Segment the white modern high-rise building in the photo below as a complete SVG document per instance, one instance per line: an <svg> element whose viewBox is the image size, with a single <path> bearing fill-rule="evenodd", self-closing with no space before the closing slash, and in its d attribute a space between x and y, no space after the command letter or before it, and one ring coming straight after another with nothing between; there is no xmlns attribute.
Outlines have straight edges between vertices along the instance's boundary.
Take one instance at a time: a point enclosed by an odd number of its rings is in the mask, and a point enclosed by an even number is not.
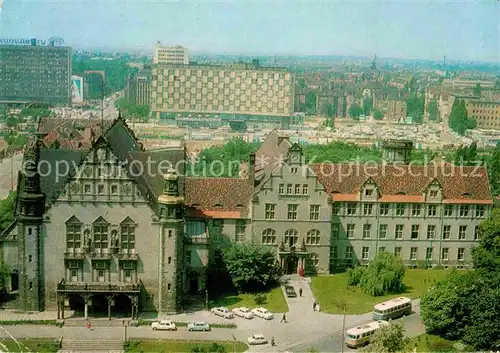
<svg viewBox="0 0 500 353"><path fill-rule="evenodd" d="M166 64L189 65L189 58L188 49L181 46L161 46L159 41L155 49L153 63L156 64Z"/></svg>

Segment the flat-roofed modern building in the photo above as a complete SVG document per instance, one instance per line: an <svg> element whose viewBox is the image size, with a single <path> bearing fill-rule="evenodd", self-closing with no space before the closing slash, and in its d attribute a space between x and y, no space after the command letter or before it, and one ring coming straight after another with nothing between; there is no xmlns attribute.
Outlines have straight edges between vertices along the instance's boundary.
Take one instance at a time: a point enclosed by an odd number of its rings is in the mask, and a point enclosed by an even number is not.
<svg viewBox="0 0 500 353"><path fill-rule="evenodd" d="M166 120L167 124L183 125L196 124L222 125L232 122L244 122L249 127L262 127L287 128L293 115L294 101L294 75L285 69L261 67L257 64L247 64L243 63L224 66L208 65L153 65L152 78L152 112L159 119Z"/></svg>
<svg viewBox="0 0 500 353"><path fill-rule="evenodd" d="M467 102L468 117L472 117L476 120L478 128L500 130L500 101L474 100L472 99Z"/></svg>
<svg viewBox="0 0 500 353"><path fill-rule="evenodd" d="M51 105L64 106L71 105L72 94L71 89L71 48L59 46L21 45L0 45L0 104L17 105L22 105L30 103L43 103Z"/></svg>
<svg viewBox="0 0 500 353"><path fill-rule="evenodd" d="M155 49L153 60L153 64L170 64L189 65L189 58L188 49L181 46L161 46L159 43Z"/></svg>

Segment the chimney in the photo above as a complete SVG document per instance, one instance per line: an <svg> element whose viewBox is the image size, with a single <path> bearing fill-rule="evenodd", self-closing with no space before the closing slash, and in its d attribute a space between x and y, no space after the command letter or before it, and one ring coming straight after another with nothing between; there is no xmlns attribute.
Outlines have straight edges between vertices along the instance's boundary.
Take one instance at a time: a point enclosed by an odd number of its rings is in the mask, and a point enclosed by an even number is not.
<svg viewBox="0 0 500 353"><path fill-rule="evenodd" d="M250 153L248 167L248 180L249 184L253 187L255 184L255 167L256 157L254 152Z"/></svg>

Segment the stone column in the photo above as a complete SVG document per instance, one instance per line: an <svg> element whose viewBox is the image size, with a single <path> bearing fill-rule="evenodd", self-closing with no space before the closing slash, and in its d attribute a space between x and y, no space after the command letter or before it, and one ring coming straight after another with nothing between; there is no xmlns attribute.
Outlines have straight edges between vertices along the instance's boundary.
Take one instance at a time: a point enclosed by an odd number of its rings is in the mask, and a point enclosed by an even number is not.
<svg viewBox="0 0 500 353"><path fill-rule="evenodd" d="M61 319L60 318L60 309L61 305L59 295L56 291L56 295L57 309L57 320Z"/></svg>
<svg viewBox="0 0 500 353"><path fill-rule="evenodd" d="M84 319L87 320L88 318L88 304L90 300L90 297L88 296L84 296L84 304L85 302L84 309Z"/></svg>
<svg viewBox="0 0 500 353"><path fill-rule="evenodd" d="M111 320L111 308L112 298L114 297L110 296L108 298L107 296L108 308L108 320Z"/></svg>
<svg viewBox="0 0 500 353"><path fill-rule="evenodd" d="M61 319L65 319L64 311L65 309L65 297L64 295L61 299L60 305L61 307Z"/></svg>

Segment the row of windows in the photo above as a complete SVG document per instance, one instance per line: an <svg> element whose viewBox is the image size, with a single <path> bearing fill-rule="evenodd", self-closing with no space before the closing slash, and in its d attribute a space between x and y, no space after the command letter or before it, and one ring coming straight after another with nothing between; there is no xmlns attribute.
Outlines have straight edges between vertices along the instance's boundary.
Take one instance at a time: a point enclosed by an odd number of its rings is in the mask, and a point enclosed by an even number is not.
<svg viewBox="0 0 500 353"><path fill-rule="evenodd" d="M109 261L98 261L93 263L90 280L97 282L109 282L111 273ZM85 282L83 267L82 269L83 261L72 260L67 262L66 266L68 270L68 275L67 279L71 282ZM136 263L133 261L121 261L118 270L119 280L125 282L133 282L136 276Z"/></svg>
<svg viewBox="0 0 500 353"><path fill-rule="evenodd" d="M282 194L293 195L307 195L308 193L308 184L295 184L290 183L286 184L286 190L285 188L285 184L279 184L279 194L284 195ZM296 168L298 167L294 167L290 169L292 174L296 174L298 169Z"/></svg>
<svg viewBox="0 0 500 353"><path fill-rule="evenodd" d="M361 204L357 203L334 203L332 206L332 215L344 215L355 216L359 214L359 212L366 216L371 216L377 214L376 209L378 204L378 214L381 216L389 216L392 210L392 215L399 216L405 216L409 215L416 217L426 215L430 217L436 217L440 216L440 205L432 204L411 204L397 203L393 204L387 203L365 203ZM485 215L485 205L444 205L443 212L444 217L451 217L455 214L460 217L469 217L474 216L477 218L483 218Z"/></svg>
<svg viewBox="0 0 500 353"><path fill-rule="evenodd" d="M394 228L394 239L403 239L405 228L405 224L396 224ZM427 225L426 234L426 239L437 239L437 225ZM371 224L362 224L362 239L370 239L372 236L372 232L373 228ZM421 226L417 224L411 225L410 240L416 240L420 238ZM387 239L389 234L388 229L388 224L380 224L378 231L378 239ZM356 229L356 225L352 223L348 223L346 226L346 237L349 239L354 239ZM442 239L447 240L451 240L451 225L443 225L442 234ZM466 240L468 225L459 225L458 240ZM340 224L332 224L332 238L340 238ZM479 239L479 226L475 226L474 231L474 240Z"/></svg>
<svg viewBox="0 0 500 353"><path fill-rule="evenodd" d="M162 70L158 69L159 70L153 70L153 75L170 75L180 76L186 75L190 77L221 77L240 78L244 79L248 77L254 79L271 79L278 80L282 79L289 80L291 75L288 73L257 72L219 70L216 71L212 70L202 70L180 69L166 69Z"/></svg>
<svg viewBox="0 0 500 353"><path fill-rule="evenodd" d="M419 258L418 249L417 247L409 247L409 253L407 259L412 261L423 260L433 260L433 255L434 249L431 247L426 247L425 258ZM363 246L361 253L361 260L370 260L370 246ZM345 255L344 259L349 260L353 259L354 250L352 246L346 246L345 251ZM441 260L446 261L450 260L449 256L450 252L449 248L446 247L441 249ZM457 248L457 260L462 262L465 258L465 248ZM331 260L335 261L335 260L339 259L337 246L333 246L331 254ZM394 255L398 257L402 257L402 247L394 247ZM386 251L386 247L379 247L378 250L379 252Z"/></svg>
<svg viewBox="0 0 500 353"><path fill-rule="evenodd" d="M262 244L271 245L277 244L279 240L277 238L275 229L268 228L263 230L261 240ZM298 231L295 229L287 229L283 235L283 242L288 246L294 246L298 243L299 235ZM320 245L320 234L319 230L315 229L311 229L306 233L305 242L306 245Z"/></svg>

